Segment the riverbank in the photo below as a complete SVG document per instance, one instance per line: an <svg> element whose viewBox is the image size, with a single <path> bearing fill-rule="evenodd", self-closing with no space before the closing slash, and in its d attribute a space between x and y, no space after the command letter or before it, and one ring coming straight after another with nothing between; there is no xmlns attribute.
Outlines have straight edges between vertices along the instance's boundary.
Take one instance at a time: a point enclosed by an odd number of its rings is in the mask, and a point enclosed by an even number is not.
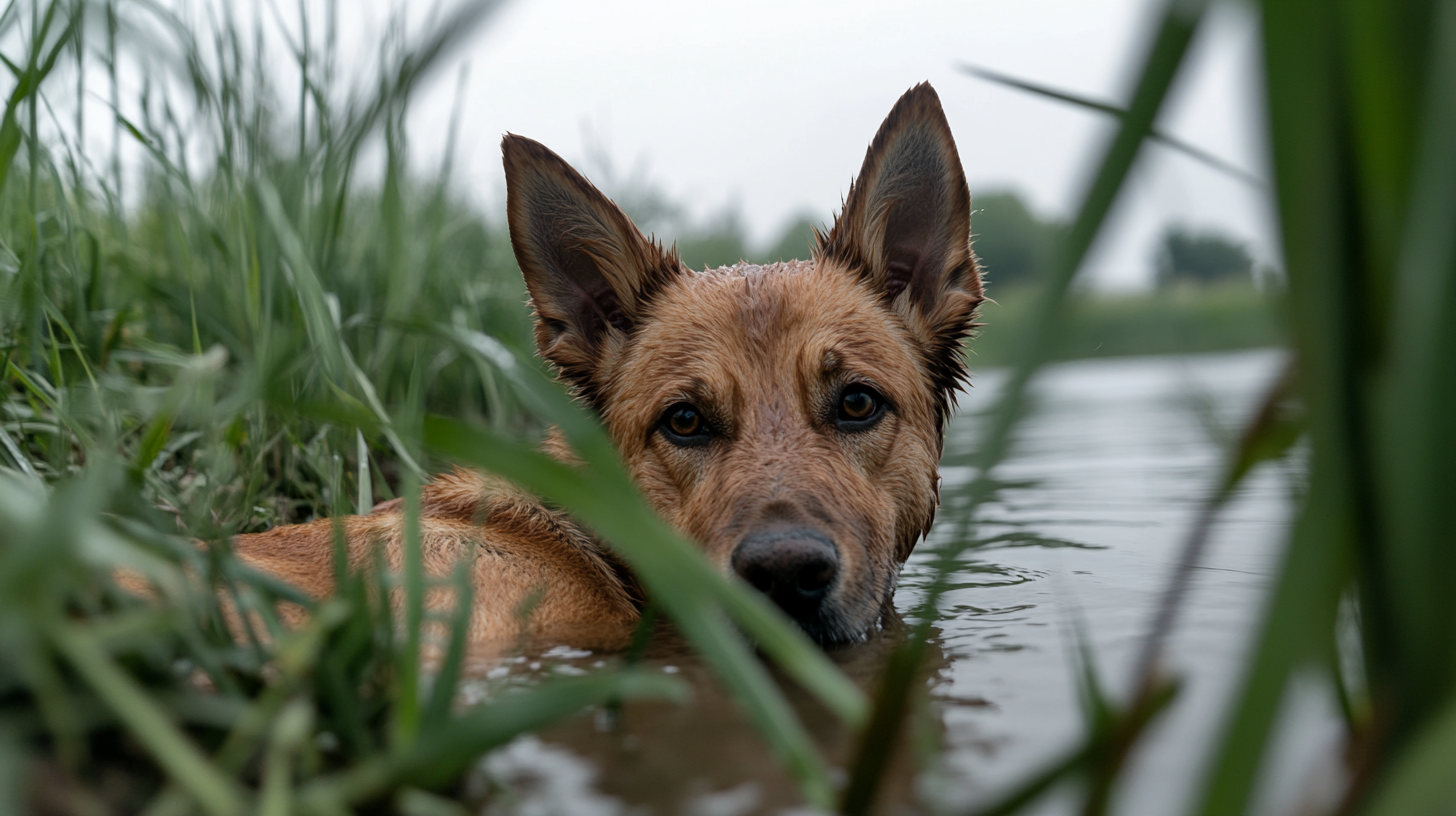
<svg viewBox="0 0 1456 816"><path fill-rule="evenodd" d="M1158 354L1206 353L1273 346L1283 343L1279 297L1246 285L1126 294L1089 294L1074 301L1072 314L1053 355L1061 360ZM982 308L981 319L986 325L971 343L973 367L998 367L1014 363L1019 328L1033 323L1035 290L1023 289L998 294Z"/></svg>

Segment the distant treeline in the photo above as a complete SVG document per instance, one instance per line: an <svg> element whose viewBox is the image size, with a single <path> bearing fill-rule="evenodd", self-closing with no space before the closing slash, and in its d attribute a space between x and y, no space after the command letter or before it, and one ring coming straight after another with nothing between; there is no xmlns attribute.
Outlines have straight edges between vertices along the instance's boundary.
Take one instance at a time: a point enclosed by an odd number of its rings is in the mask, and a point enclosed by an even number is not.
<svg viewBox="0 0 1456 816"><path fill-rule="evenodd" d="M1246 246L1229 236L1172 225L1163 232L1152 259L1154 288L1143 293L1089 293L1074 310L1056 355L1059 359L1156 354L1197 353L1269 346L1280 343L1278 279L1271 270L1259 270ZM982 309L983 330L970 344L975 366L992 367L1013 363L1019 328L1030 322L1032 294L1044 278L1064 223L1037 215L1017 193L1008 191L979 194L973 200L974 249L980 260L993 301ZM642 184L616 194L642 228L670 241L674 235L681 258L692 269L730 265L741 260L762 263L810 257L815 222L806 216L792 221L766 249L753 247L738 211L729 208L702 223L691 224L682 209Z"/></svg>
<svg viewBox="0 0 1456 816"><path fill-rule="evenodd" d="M682 207L667 200L662 194L639 182L613 192L642 229L670 241L674 239L683 262L693 269L731 265L742 260L758 263L809 258L815 227L825 225L805 215L792 220L767 246L755 246L749 238L740 212L730 207L699 223L691 222ZM1036 215L1017 192L995 191L974 196L972 225L975 250L989 286L996 296L1042 282L1065 223ZM1153 258L1155 286L1160 289L1252 282L1273 272L1258 269L1246 245L1230 236L1172 224L1163 232Z"/></svg>
<svg viewBox="0 0 1456 816"><path fill-rule="evenodd" d="M1183 286L1136 293L1092 294L1075 302L1054 357L1062 360L1133 355L1202 353L1274 346L1284 342L1281 326L1282 294L1277 288L1258 289L1244 281L1210 286ZM1020 332L1032 323L1032 289L1013 287L984 306L980 315L985 327L969 343L973 368L998 367L1015 363Z"/></svg>

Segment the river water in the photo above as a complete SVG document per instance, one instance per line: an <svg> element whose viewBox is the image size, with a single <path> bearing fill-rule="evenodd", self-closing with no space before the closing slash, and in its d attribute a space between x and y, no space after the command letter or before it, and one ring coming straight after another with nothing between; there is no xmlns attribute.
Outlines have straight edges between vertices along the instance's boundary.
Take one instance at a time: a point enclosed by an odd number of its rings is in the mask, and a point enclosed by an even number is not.
<svg viewBox="0 0 1456 816"><path fill-rule="evenodd" d="M1053 366L1035 383L1035 411L1022 426L1013 455L999 475L1005 483L973 532L978 541L940 605L921 703L878 809L883 812L955 812L988 803L1074 744L1082 729L1075 656L1078 630L1084 633L1104 688L1120 697L1131 685L1132 662L1200 502L1213 484L1221 453L1284 362L1278 351L1086 361ZM670 649L652 656L648 666L685 678L696 692L691 703L630 703L613 724L589 715L519 741L486 759L482 778L495 788L488 810L494 813L723 816L800 811L795 787L702 667L686 652ZM1128 782L1116 793L1114 813L1169 814L1184 810L1242 673L1243 659L1279 560L1300 478L1297 466L1276 463L1254 473L1221 517L1170 643L1169 664L1184 688L1132 760ZM1292 689L1259 797L1262 812L1287 813L1333 790L1339 730L1328 690L1310 681ZM979 412L990 405L1003 378L993 370L977 377L948 433L943 473L946 496L973 474L963 463L976 440ZM870 689L881 659L905 628L891 626L865 643L831 653L854 680ZM852 740L826 713L791 689L791 698L831 761L843 765ZM559 649L543 657L522 658L508 670L523 677L554 671L572 672L615 662L613 656ZM914 607L930 574L923 551L908 563L895 603L903 613ZM1028 813L1069 813L1076 798L1062 791ZM922 550L939 545L956 529L944 516Z"/></svg>

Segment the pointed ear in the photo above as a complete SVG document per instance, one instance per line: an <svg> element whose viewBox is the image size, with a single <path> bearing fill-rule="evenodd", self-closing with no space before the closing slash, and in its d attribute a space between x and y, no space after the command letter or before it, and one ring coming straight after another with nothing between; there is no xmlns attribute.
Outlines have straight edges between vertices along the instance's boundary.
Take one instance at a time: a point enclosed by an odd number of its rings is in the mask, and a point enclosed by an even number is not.
<svg viewBox="0 0 1456 816"><path fill-rule="evenodd" d="M959 344L970 329L976 308L984 299L978 267L970 246L970 195L953 139L936 91L926 82L907 91L894 106L869 147L864 163L828 236L820 238L814 254L816 261L833 260L856 274L877 291L888 306L902 316L934 358L933 366L946 368L938 376L950 380L941 384L951 389L964 374Z"/></svg>
<svg viewBox="0 0 1456 816"><path fill-rule="evenodd" d="M625 214L560 157L536 141L509 134L502 141L507 187L507 212L512 245L534 306L536 343L542 356L557 366L588 403L597 408L597 386L605 374L603 368L633 332L646 307L665 284L683 271L677 256L645 238Z"/></svg>

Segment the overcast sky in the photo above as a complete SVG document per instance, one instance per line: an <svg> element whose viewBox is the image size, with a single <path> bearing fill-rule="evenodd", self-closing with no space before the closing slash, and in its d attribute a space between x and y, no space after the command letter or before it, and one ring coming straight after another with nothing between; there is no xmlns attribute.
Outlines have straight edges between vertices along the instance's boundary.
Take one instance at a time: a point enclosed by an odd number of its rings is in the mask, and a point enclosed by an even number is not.
<svg viewBox="0 0 1456 816"><path fill-rule="evenodd" d="M441 70L419 101L410 127L413 148L423 161L439 160L457 92L458 66L467 65L457 162L459 185L496 213L504 199L498 140L507 131L538 139L593 176L592 154L603 151L621 175L634 169L700 216L739 206L755 240L765 244L797 214L830 222L875 130L898 96L918 81L931 80L942 98L973 193L1017 189L1043 214L1066 217L1081 194L1091 161L1111 129L1104 117L967 76L956 68L964 61L1104 100L1124 102L1155 3L1142 0L839 0L831 4L757 0L725 4L648 0L518 0L508 4ZM1136 184L1120 205L1115 228L1095 257L1091 275L1104 286L1137 286L1149 280L1155 236L1169 222L1216 229L1250 242L1260 259L1273 257L1264 192L1162 148L1152 148L1141 163ZM1254 14L1241 3L1219 5L1196 46L1162 126L1176 135L1262 177L1265 151L1259 137L1258 55ZM394 5L390 0L342 0L341 31L356 44L366 43Z"/></svg>

